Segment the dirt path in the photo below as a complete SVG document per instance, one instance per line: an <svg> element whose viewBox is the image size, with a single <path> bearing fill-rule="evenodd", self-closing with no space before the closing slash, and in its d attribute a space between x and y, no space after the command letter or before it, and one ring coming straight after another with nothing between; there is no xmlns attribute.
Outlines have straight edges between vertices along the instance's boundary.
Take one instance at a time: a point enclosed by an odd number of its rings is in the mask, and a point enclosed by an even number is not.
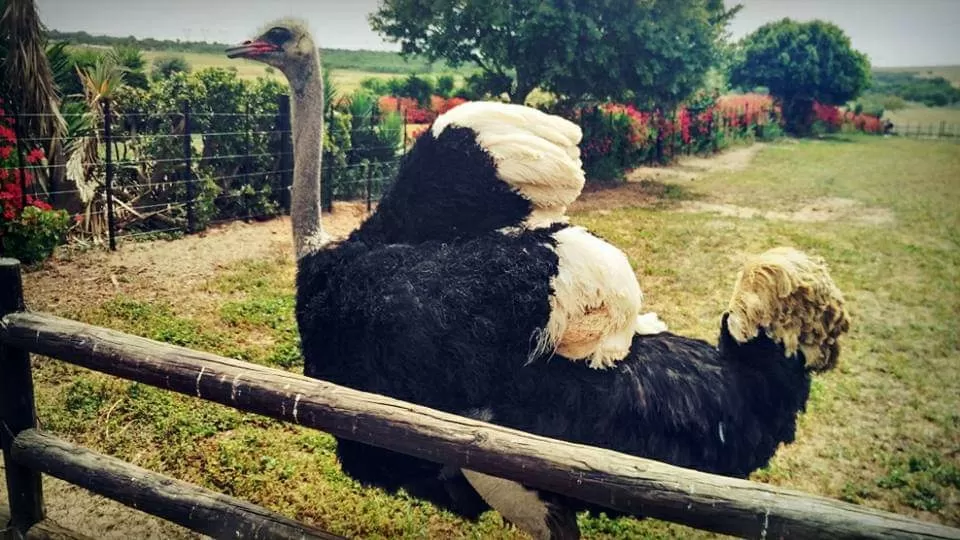
<svg viewBox="0 0 960 540"><path fill-rule="evenodd" d="M136 510L53 477L44 476L43 484L46 515L59 525L77 533L99 540L180 540L208 538L177 525ZM0 482L0 508L8 508L8 498L5 482ZM5 473L3 461L0 457L0 473ZM5 523L0 523L1 530Z"/></svg>

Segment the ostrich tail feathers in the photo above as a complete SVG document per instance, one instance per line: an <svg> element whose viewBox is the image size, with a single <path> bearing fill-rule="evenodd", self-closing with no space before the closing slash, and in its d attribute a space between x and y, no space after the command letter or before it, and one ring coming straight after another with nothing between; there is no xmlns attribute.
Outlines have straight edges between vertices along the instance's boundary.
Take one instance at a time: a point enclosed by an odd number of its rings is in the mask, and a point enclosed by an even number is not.
<svg viewBox="0 0 960 540"><path fill-rule="evenodd" d="M849 330L850 320L845 308L843 295L830 277L826 264L822 258L809 256L793 248L778 247L750 258L739 273L729 305L728 332L740 344L755 338L762 329L767 337L783 345L789 356L802 351L808 369L816 371L830 370L836 365L840 350L839 337Z"/></svg>

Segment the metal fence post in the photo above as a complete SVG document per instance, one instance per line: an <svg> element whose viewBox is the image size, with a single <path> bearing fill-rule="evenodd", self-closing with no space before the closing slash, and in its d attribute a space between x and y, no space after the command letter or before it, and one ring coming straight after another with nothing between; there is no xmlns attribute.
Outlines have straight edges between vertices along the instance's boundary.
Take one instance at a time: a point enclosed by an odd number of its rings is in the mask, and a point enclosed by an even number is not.
<svg viewBox="0 0 960 540"><path fill-rule="evenodd" d="M279 181L281 188L281 205L288 216L291 210L291 194L293 179L294 156L292 150L292 141L290 107L290 95L278 95L278 112L276 126L279 136Z"/></svg>
<svg viewBox="0 0 960 540"><path fill-rule="evenodd" d="M331 159L323 159L327 173L326 180L321 186L323 207L328 213L332 213L333 209L333 183L335 172L332 166ZM329 116L325 129L329 131L331 139L333 139L333 133L336 128L334 110L332 105L329 110Z"/></svg>
<svg viewBox="0 0 960 540"><path fill-rule="evenodd" d="M106 97L103 101L104 127L104 139L106 144L105 153L105 180L107 220L108 230L109 247L111 251L116 251L115 224L115 219L113 205L113 190L114 166L112 152L112 118L110 100Z"/></svg>
<svg viewBox="0 0 960 540"><path fill-rule="evenodd" d="M194 177L192 173L192 143L191 120L191 108L189 100L184 100L182 107L183 120L184 124L183 129L183 151L184 167L183 172L187 190L187 225L188 233L193 233L196 229L195 202L196 193Z"/></svg>
<svg viewBox="0 0 960 540"><path fill-rule="evenodd" d="M36 427L33 385L29 353L0 342L0 443L2 449L12 525L24 537L29 529L44 518L41 473L15 463L11 457L11 450L14 439L22 431ZM0 319L11 313L25 310L19 260L0 257ZM7 525L0 523L0 527Z"/></svg>

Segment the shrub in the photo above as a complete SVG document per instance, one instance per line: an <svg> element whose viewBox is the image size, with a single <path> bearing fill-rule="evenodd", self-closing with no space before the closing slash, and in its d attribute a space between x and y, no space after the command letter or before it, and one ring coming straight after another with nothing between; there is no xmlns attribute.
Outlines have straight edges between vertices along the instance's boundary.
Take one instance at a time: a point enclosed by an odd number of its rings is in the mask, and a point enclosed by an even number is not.
<svg viewBox="0 0 960 540"><path fill-rule="evenodd" d="M453 76L449 75L443 75L438 77L436 83L436 93L445 98L453 97L453 93L455 89L456 82Z"/></svg>
<svg viewBox="0 0 960 540"><path fill-rule="evenodd" d="M16 258L27 264L39 262L47 259L53 252L55 248L63 242L71 222L69 214L64 210L54 210L48 205L31 197L27 207L23 208L18 218L10 221L4 221L2 239L4 251L8 256Z"/></svg>
<svg viewBox="0 0 960 540"><path fill-rule="evenodd" d="M42 163L45 158L42 148L34 148L25 153L23 164L16 149L18 140L13 129L13 119L8 117L3 109L3 100L0 100L0 211L0 242L5 256L16 258L27 264L43 261L51 255L56 247L61 244L70 225L70 218L66 211L53 209L45 202L23 191L34 186L35 176L29 168ZM21 164L25 168L21 174Z"/></svg>
<svg viewBox="0 0 960 540"><path fill-rule="evenodd" d="M185 57L174 55L166 55L161 57L156 58L153 63L152 78L156 81L166 79L176 73L190 73L190 66Z"/></svg>

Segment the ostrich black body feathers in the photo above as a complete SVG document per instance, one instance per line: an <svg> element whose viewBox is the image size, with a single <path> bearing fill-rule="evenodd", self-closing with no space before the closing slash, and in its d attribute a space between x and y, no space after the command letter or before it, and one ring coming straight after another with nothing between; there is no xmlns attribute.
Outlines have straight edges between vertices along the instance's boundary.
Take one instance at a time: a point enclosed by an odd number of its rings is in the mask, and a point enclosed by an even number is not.
<svg viewBox="0 0 960 540"><path fill-rule="evenodd" d="M559 266L552 235L566 225L505 235L493 229L517 224L529 211L529 204L498 181L493 161L476 147L469 129L458 128L418 143L406 161L397 182L373 216L341 244L301 259L297 280L297 318L301 333L306 375L461 415L489 418L491 422L545 436L607 448L704 471L741 477L766 464L780 443L793 441L795 418L806 402L810 381L800 356L787 357L780 346L762 336L742 346L729 338L722 320L719 346L669 333L635 337L628 357L611 369L597 370L559 356L546 355L527 362L534 337L549 318L550 283ZM472 519L488 508L459 472L431 462L340 438L337 451L345 473L364 483L393 491L401 489ZM499 200L499 204L477 209L466 202ZM444 168L434 165L438 151L446 155ZM570 499L570 508L590 508ZM450 230L437 225L445 221L454 224ZM451 196L457 204L443 204Z"/></svg>

